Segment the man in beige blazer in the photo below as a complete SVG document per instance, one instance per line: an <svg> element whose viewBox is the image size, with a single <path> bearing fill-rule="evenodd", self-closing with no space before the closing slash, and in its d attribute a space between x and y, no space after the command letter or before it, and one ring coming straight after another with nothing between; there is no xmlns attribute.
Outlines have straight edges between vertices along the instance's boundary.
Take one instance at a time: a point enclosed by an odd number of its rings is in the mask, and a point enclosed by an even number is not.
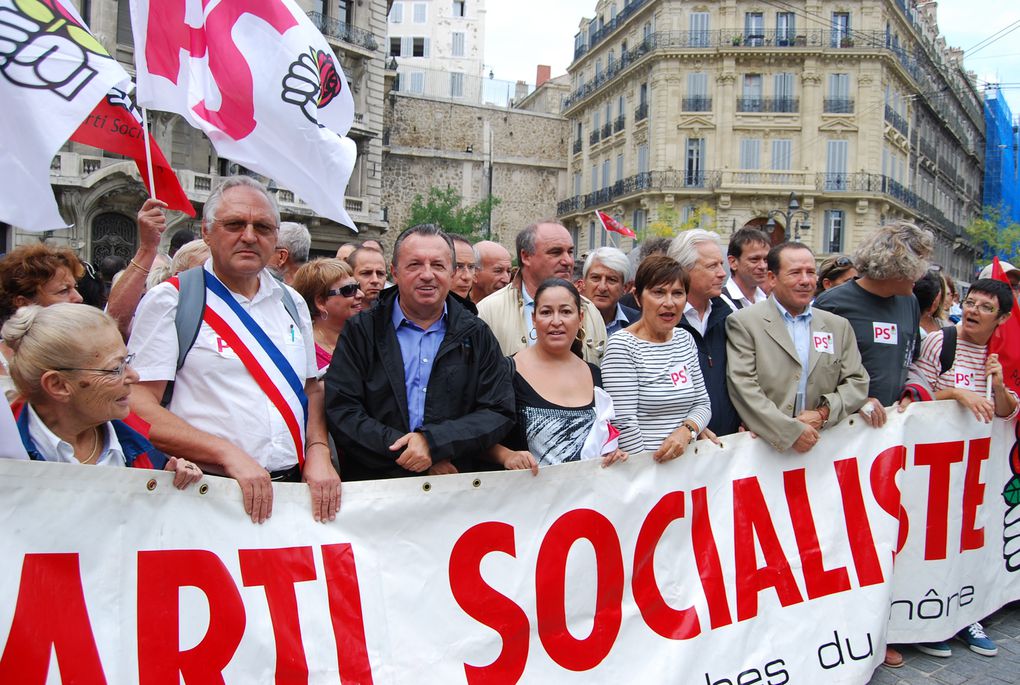
<svg viewBox="0 0 1020 685"><path fill-rule="evenodd" d="M731 399L747 428L769 442L776 450L785 451L792 447L799 453L807 452L817 443L822 429L857 411L867 399L869 376L863 366L853 331L848 321L836 315L811 307L816 276L814 255L805 244L789 242L771 248L767 260L770 297L727 317L727 356L729 363L727 383Z"/></svg>

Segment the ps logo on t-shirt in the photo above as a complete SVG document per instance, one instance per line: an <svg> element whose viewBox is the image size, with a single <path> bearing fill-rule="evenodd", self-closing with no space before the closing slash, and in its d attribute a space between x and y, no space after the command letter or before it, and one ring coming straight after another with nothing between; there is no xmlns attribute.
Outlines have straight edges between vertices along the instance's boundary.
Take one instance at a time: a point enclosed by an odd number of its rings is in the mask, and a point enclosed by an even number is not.
<svg viewBox="0 0 1020 685"><path fill-rule="evenodd" d="M812 335L813 347L818 353L834 354L834 349L833 334L830 332L813 332Z"/></svg>
<svg viewBox="0 0 1020 685"><path fill-rule="evenodd" d="M879 322L873 322L874 343L894 345L898 344L898 335L897 324L893 323Z"/></svg>
<svg viewBox="0 0 1020 685"><path fill-rule="evenodd" d="M678 389L687 387L691 385L690 375L686 364L681 363L669 371L670 380L674 387Z"/></svg>

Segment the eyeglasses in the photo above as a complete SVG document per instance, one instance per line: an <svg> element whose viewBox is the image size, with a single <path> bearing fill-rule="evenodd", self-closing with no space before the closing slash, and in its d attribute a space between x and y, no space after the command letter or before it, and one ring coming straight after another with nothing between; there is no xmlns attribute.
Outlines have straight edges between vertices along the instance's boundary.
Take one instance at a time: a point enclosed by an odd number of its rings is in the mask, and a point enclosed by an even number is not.
<svg viewBox="0 0 1020 685"><path fill-rule="evenodd" d="M360 283L354 283L346 285L326 291L326 297L339 296L350 298L355 296L360 287Z"/></svg>
<svg viewBox="0 0 1020 685"><path fill-rule="evenodd" d="M217 219L213 222L220 224L228 233L242 233L250 224L259 236L267 236L277 231L278 227L272 224L261 222L254 222L243 219L235 219L222 221Z"/></svg>
<svg viewBox="0 0 1020 685"><path fill-rule="evenodd" d="M969 308L976 309L981 312L987 314L997 314L997 308L987 303L979 303L971 299L965 299L962 304L962 308Z"/></svg>
<svg viewBox="0 0 1020 685"><path fill-rule="evenodd" d="M473 263L457 263L454 269L458 272L463 271L467 271L472 273L477 271L477 265Z"/></svg>
<svg viewBox="0 0 1020 685"><path fill-rule="evenodd" d="M65 367L54 369L57 371L76 371L91 372L109 376L124 377L127 367L131 364L136 355L133 353L127 355L123 360L116 368L110 369L83 368L69 367Z"/></svg>

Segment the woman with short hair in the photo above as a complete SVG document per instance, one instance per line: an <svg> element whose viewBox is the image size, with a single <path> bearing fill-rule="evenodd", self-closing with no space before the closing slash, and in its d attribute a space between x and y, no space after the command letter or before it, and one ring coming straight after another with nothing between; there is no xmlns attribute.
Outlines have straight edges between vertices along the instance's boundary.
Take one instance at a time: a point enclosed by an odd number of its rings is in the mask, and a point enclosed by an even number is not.
<svg viewBox="0 0 1020 685"><path fill-rule="evenodd" d="M656 461L667 461L682 455L688 446L707 426L711 417L711 404L703 379L694 340L688 332L677 326L685 308L689 277L676 260L664 255L654 255L641 262L635 278L635 297L642 313L640 320L609 338L602 364L602 372L606 389L612 397L616 408L620 447L629 452L651 451Z"/></svg>
<svg viewBox="0 0 1020 685"><path fill-rule="evenodd" d="M333 258L320 258L308 262L298 269L291 286L305 299L311 314L317 364L320 374L329 366L336 344L346 322L350 317L362 311L364 295L350 266L344 261Z"/></svg>
<svg viewBox="0 0 1020 685"><path fill-rule="evenodd" d="M31 459L87 465L118 466L164 469L175 473L174 485L182 488L202 478L202 472L196 465L184 459L165 456L154 448L148 440L124 422L130 412L128 399L138 376L130 366L130 357L113 319L98 309L75 303L59 303L47 308L36 305L21 308L3 324L1 335L14 352L10 366L15 385L26 400L18 418L18 426L25 449Z"/></svg>

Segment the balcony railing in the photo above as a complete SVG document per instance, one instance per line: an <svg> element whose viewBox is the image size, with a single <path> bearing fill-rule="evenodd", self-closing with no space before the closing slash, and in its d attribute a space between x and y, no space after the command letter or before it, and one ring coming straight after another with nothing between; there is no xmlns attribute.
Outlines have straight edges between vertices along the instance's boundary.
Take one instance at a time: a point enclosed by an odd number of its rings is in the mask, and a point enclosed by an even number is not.
<svg viewBox="0 0 1020 685"><path fill-rule="evenodd" d="M799 99L786 97L782 98L741 97L737 99L737 111L748 113L795 113L799 112Z"/></svg>
<svg viewBox="0 0 1020 685"><path fill-rule="evenodd" d="M854 98L824 98L823 105L823 109L824 113L841 114L850 114L854 113Z"/></svg>
<svg viewBox="0 0 1020 685"><path fill-rule="evenodd" d="M905 119L900 115L890 106L886 104L885 109L885 121L902 134L907 137L909 128Z"/></svg>
<svg viewBox="0 0 1020 685"><path fill-rule="evenodd" d="M682 98L682 111L689 112L708 112L712 110L712 98L703 96L696 96L694 97L686 97Z"/></svg>
<svg viewBox="0 0 1020 685"><path fill-rule="evenodd" d="M622 131L625 127L625 117L622 113L616 119L614 123L614 133Z"/></svg>
<svg viewBox="0 0 1020 685"><path fill-rule="evenodd" d="M573 146L572 148L573 154L579 154L582 150L583 146L583 142L581 139L577 139L573 142Z"/></svg>
<svg viewBox="0 0 1020 685"><path fill-rule="evenodd" d="M574 58L576 60L601 42L611 34L627 20L627 19L650 0L633 0L627 4L617 13L616 17L592 34L589 40L575 47Z"/></svg>
<svg viewBox="0 0 1020 685"><path fill-rule="evenodd" d="M375 36L370 32L311 10L307 15L315 26L325 35L371 51L377 50L379 46Z"/></svg>
<svg viewBox="0 0 1020 685"><path fill-rule="evenodd" d="M613 127L612 122L608 121L603 125L601 132L601 138L605 139L609 138L613 132Z"/></svg>
<svg viewBox="0 0 1020 685"><path fill-rule="evenodd" d="M635 109L635 121L642 121L647 118L649 109L648 103L642 103Z"/></svg>
<svg viewBox="0 0 1020 685"><path fill-rule="evenodd" d="M922 154L934 163L937 161L937 147L922 136L919 140L919 148Z"/></svg>
<svg viewBox="0 0 1020 685"><path fill-rule="evenodd" d="M594 145L598 143L600 139L600 129L595 129L590 133L589 137L589 141L590 145Z"/></svg>
<svg viewBox="0 0 1020 685"><path fill-rule="evenodd" d="M619 198L643 191L672 192L686 190L690 191L711 190L719 187L721 172L696 170L690 171L661 171L642 172L616 182L610 186L583 195L579 195L559 202L557 206L557 214L561 216L610 203Z"/></svg>

